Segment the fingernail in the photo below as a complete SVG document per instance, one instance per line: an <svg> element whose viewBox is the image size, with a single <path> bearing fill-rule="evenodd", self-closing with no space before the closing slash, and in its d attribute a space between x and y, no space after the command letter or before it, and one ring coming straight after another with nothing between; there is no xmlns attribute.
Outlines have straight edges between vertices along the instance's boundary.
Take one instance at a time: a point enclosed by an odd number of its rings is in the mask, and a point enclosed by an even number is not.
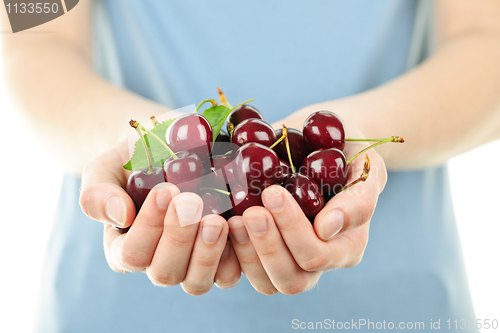
<svg viewBox="0 0 500 333"><path fill-rule="evenodd" d="M154 186L152 190L158 190L156 196L156 202L159 209L165 210L167 209L170 202L174 197L180 193L179 189L174 185L172 184L167 183L163 182L165 183L160 183Z"/></svg>
<svg viewBox="0 0 500 333"><path fill-rule="evenodd" d="M216 243L219 238L220 235L223 227L222 223L218 222L214 220L205 220L203 221L202 230L202 238L204 242L208 244L212 244Z"/></svg>
<svg viewBox="0 0 500 333"><path fill-rule="evenodd" d="M342 211L338 210L331 210L322 220L320 226L320 232L323 239L330 239L332 238L341 231L344 225L344 215Z"/></svg>
<svg viewBox="0 0 500 333"><path fill-rule="evenodd" d="M229 257L230 251L230 247L229 242L226 242L226 243L225 247L221 256L221 261L224 260L225 260Z"/></svg>
<svg viewBox="0 0 500 333"><path fill-rule="evenodd" d="M244 217L247 222L248 227L250 230L250 232L256 236L261 236L265 234L267 230L267 220L265 216L261 214L251 214L253 215L248 215Z"/></svg>
<svg viewBox="0 0 500 333"><path fill-rule="evenodd" d="M188 193L183 193L173 199L175 207L179 222L181 226L186 226L200 221L201 215L200 207L200 203L196 195Z"/></svg>
<svg viewBox="0 0 500 333"><path fill-rule="evenodd" d="M233 236L237 243L242 244L246 243L249 239L249 236L243 223L243 220L241 216L236 216L231 218L228 222L232 236Z"/></svg>
<svg viewBox="0 0 500 333"><path fill-rule="evenodd" d="M108 199L106 206L106 213L109 218L117 224L121 226L125 225L126 219L126 207L124 202L122 198L115 196L113 196Z"/></svg>
<svg viewBox="0 0 500 333"><path fill-rule="evenodd" d="M282 211L284 204L284 200L281 191L278 187L274 187L267 189L264 191L263 200L264 206L270 211L274 213L278 213Z"/></svg>
<svg viewBox="0 0 500 333"><path fill-rule="evenodd" d="M159 209L166 210L168 207L168 202L169 204L171 198L169 190L161 189L157 191L156 196L156 202Z"/></svg>

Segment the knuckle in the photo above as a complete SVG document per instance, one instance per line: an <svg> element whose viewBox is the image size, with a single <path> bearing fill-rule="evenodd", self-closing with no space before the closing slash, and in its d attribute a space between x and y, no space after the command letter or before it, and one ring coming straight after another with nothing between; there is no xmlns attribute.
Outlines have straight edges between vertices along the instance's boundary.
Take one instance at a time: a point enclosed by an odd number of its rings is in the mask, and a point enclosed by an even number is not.
<svg viewBox="0 0 500 333"><path fill-rule="evenodd" d="M280 292L286 295L295 295L300 293L306 290L308 286L308 284L305 278L301 277L302 278L296 278L289 281L287 281L287 283L283 285L278 288Z"/></svg>
<svg viewBox="0 0 500 333"><path fill-rule="evenodd" d="M177 248L184 248L189 246L190 247L194 240L195 239L191 236L185 234L176 230L172 231L174 232L165 232L164 234L167 239L167 241L173 245Z"/></svg>
<svg viewBox="0 0 500 333"><path fill-rule="evenodd" d="M148 257L138 255L136 252L125 248L123 248L122 251L121 256L121 260L123 264L129 267L136 269L141 269L145 268L150 265L151 258L146 258Z"/></svg>
<svg viewBox="0 0 500 333"><path fill-rule="evenodd" d="M148 271L147 273L148 277L153 284L157 286L173 286L178 285L182 282L183 278L170 273L162 273L154 271Z"/></svg>
<svg viewBox="0 0 500 333"><path fill-rule="evenodd" d="M259 248L257 252L260 257L273 257L277 255L278 251L278 247L273 243L268 243Z"/></svg>
<svg viewBox="0 0 500 333"><path fill-rule="evenodd" d="M211 256L198 255L193 258L193 263L204 268L208 268L213 267L218 265L219 263L220 258L210 257Z"/></svg>
<svg viewBox="0 0 500 333"><path fill-rule="evenodd" d="M245 265L251 265L260 264L260 260L257 254L255 252L255 254L240 256L242 257L238 257L240 264Z"/></svg>
<svg viewBox="0 0 500 333"><path fill-rule="evenodd" d="M186 293L193 296L199 296L204 294L210 291L212 285L196 284L188 284L182 283L181 286Z"/></svg>
<svg viewBox="0 0 500 333"><path fill-rule="evenodd" d="M88 188L83 188L80 194L79 201L80 206L85 215L91 218L93 218L91 215L90 211L90 207L92 207L92 203L94 196L93 192L92 190Z"/></svg>
<svg viewBox="0 0 500 333"><path fill-rule="evenodd" d="M329 261L326 257L323 253L318 254L316 253L310 256L304 257L304 259L298 261L298 264L303 270L308 271L316 271L323 270L329 265Z"/></svg>
<svg viewBox="0 0 500 333"><path fill-rule="evenodd" d="M259 287L255 287L256 291L264 295L269 296L276 294L279 292L276 288L272 287L266 287L263 286Z"/></svg>
<svg viewBox="0 0 500 333"><path fill-rule="evenodd" d="M228 277L216 277L215 283L218 288L221 289L228 289L233 287L237 285L239 282L241 278L241 274L234 274L234 276Z"/></svg>

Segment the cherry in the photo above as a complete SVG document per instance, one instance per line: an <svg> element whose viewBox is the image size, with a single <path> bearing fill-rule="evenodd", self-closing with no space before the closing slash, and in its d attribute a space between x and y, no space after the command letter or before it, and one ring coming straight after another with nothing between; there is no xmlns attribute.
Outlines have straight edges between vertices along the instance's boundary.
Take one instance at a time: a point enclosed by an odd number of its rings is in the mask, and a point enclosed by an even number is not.
<svg viewBox="0 0 500 333"><path fill-rule="evenodd" d="M212 157L212 164L208 172L204 177L203 182L204 187L214 188L229 191L236 186L236 183L233 172L233 157L229 155L218 155ZM226 184L229 184L229 189L228 186Z"/></svg>
<svg viewBox="0 0 500 333"><path fill-rule="evenodd" d="M298 173L294 173L285 180L282 186L286 188L292 195L297 202L308 219L312 220L321 210L325 205L324 198L317 183L311 177Z"/></svg>
<svg viewBox="0 0 500 333"><path fill-rule="evenodd" d="M331 149L318 150L311 153L304 160L300 172L310 177L315 180L322 190L323 194L331 196L345 185L347 181L347 164L343 152L335 148L329 148Z"/></svg>
<svg viewBox="0 0 500 333"><path fill-rule="evenodd" d="M253 118L257 118L263 120L264 120L264 118L262 114L255 108L254 107L247 104L244 104L232 110L228 117L228 123L230 123L234 125L234 127L238 126L241 122L247 119Z"/></svg>
<svg viewBox="0 0 500 333"><path fill-rule="evenodd" d="M310 115L305 121L303 127L303 135L305 140L313 150L335 148L343 151L345 144L345 131L343 122L339 116L330 111L317 111Z"/></svg>
<svg viewBox="0 0 500 333"><path fill-rule="evenodd" d="M177 186L181 192L196 192L200 187L204 172L203 164L200 159L196 154L186 151L181 151L172 156L165 161L163 169L165 180Z"/></svg>
<svg viewBox="0 0 500 333"><path fill-rule="evenodd" d="M276 176L275 183L277 184L281 184L288 176L292 174L290 165L289 163L285 161L280 159L279 161L279 165L276 170Z"/></svg>
<svg viewBox="0 0 500 333"><path fill-rule="evenodd" d="M252 142L259 143L265 146L269 147L276 141L276 137L273 128L267 123L260 119L246 119L237 126L234 129L231 136L231 142L239 146Z"/></svg>
<svg viewBox="0 0 500 333"><path fill-rule="evenodd" d="M166 182L161 167L153 167L149 149L146 144L143 134L139 128L140 124L138 122L131 120L128 124L135 129L139 135L141 141L146 153L148 162L148 168L134 171L128 178L127 187L127 192L134 202L136 209L137 213L140 209L151 189L159 183Z"/></svg>
<svg viewBox="0 0 500 333"><path fill-rule="evenodd" d="M250 207L255 206L263 206L262 200L261 198L260 191L254 191L240 185L236 185L236 187L232 189L230 197L231 203L232 204L231 213L234 215L242 215L245 210Z"/></svg>
<svg viewBox="0 0 500 333"><path fill-rule="evenodd" d="M292 160L295 167L300 167L305 157L313 151L309 146L305 140L302 132L296 129L291 128L287 128L288 132L287 133L289 143L293 150ZM284 140L277 144L274 148L280 159L284 160L288 160L288 154L287 154L285 141ZM280 138L282 135L282 129L280 129L275 131L276 138Z"/></svg>
<svg viewBox="0 0 500 333"><path fill-rule="evenodd" d="M166 142L170 149L176 153L180 151L188 151L194 153L199 156L202 161L208 158L212 147L213 136L211 126L206 118L199 114L189 114L178 117L168 128L165 135L166 137Z"/></svg>
<svg viewBox="0 0 500 333"><path fill-rule="evenodd" d="M226 197L226 201L222 199L222 195L220 195L215 191L211 189L199 189L198 193L202 199L203 203L203 211L202 215L204 216L210 214L214 214L221 215L228 211L231 207L229 200L228 195L223 195Z"/></svg>
<svg viewBox="0 0 500 333"><path fill-rule="evenodd" d="M149 174L149 170L148 168L141 170L134 171L128 178L127 187L127 192L134 202L136 208L136 212L138 212L142 206L147 196L153 187L160 183L165 182L164 174L161 167L152 167L153 173Z"/></svg>
<svg viewBox="0 0 500 333"><path fill-rule="evenodd" d="M270 148L258 143L247 143L239 148L236 152L233 162L233 172L237 183L244 187L256 189L262 189L274 183L276 178L276 169L279 165L279 160L277 154Z"/></svg>

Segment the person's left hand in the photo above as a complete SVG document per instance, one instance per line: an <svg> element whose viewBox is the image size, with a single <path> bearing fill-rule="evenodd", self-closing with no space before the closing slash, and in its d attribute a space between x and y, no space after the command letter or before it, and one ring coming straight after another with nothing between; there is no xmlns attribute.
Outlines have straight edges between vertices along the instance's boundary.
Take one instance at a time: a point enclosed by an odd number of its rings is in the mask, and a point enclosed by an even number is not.
<svg viewBox="0 0 500 333"><path fill-rule="evenodd" d="M297 294L314 286L323 272L337 268L345 268L357 265L362 259L368 240L370 221L376 205L378 197L385 185L387 178L385 165L379 154L371 149L368 153L371 163L371 170L367 180L339 193L329 201L315 218L314 225L306 218L299 205L285 188L275 185L266 188L261 195L265 207L252 207L246 210L242 216L234 216L229 221L231 240L243 273L258 292L269 295L279 292L286 294ZM362 173L364 162L364 154L349 164L349 172L348 183L359 177ZM362 144L347 142L344 152L348 158L367 146L366 142Z"/></svg>

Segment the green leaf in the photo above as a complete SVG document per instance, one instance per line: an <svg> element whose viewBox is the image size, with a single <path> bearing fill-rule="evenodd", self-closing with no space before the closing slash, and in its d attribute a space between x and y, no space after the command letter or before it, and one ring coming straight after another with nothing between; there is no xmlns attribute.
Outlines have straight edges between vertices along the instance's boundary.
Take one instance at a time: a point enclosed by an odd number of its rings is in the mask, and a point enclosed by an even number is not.
<svg viewBox="0 0 500 333"><path fill-rule="evenodd" d="M162 167L166 159L168 159L171 155L155 138L148 138L148 134L146 133L143 135L150 152L153 167ZM130 160L130 161L123 166L125 169L133 171L148 168L149 166L146 152L140 139L138 139L135 144L134 151ZM162 122L150 130L159 137L164 139L166 130L175 119L171 119Z"/></svg>
<svg viewBox="0 0 500 333"><path fill-rule="evenodd" d="M230 109L225 106L221 105L216 105L218 106L213 106L203 111L202 115L208 120L212 128L213 137L213 141L215 141L221 130L221 129L230 113L232 109Z"/></svg>

